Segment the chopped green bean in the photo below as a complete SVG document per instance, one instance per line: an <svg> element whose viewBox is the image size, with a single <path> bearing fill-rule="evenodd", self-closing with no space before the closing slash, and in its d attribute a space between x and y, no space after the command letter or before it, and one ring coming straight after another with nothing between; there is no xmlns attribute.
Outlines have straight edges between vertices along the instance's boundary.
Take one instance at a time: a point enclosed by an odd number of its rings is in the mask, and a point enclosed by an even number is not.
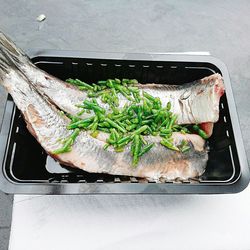
<svg viewBox="0 0 250 250"><path fill-rule="evenodd" d="M193 129L197 132L198 132L199 135L204 139L208 139L208 136L204 130L200 129L200 128L197 124L193 126Z"/></svg>
<svg viewBox="0 0 250 250"><path fill-rule="evenodd" d="M76 129L75 129L73 133L69 136L69 138L65 140L65 143L63 147L53 151L52 153L54 154L58 154L65 153L71 151L71 147L73 144L77 136L79 135L80 131L78 128Z"/></svg>
<svg viewBox="0 0 250 250"><path fill-rule="evenodd" d="M77 116L73 116L66 113L65 115L69 117L71 121L66 128L75 131L81 129L81 130L90 131L90 135L96 138L100 132L104 132L108 134L107 142L104 146L105 151L111 145L116 152L123 152L129 145L132 158L132 165L136 166L139 162L140 157L152 149L155 143L148 143L145 139L147 135L152 136L162 136L161 144L169 149L184 153L190 150L190 146L185 139L178 145L174 145L172 137L173 132L178 132L184 134L194 132L206 140L208 138L207 134L200 128L198 124L194 125L179 125L177 122L177 115L170 111L172 106L169 100L163 108L160 97L156 97L145 91L142 91L137 87L138 81L134 79L121 79L116 78L114 79L102 80L95 83L88 84L78 79L69 79L66 81L87 93L87 98L80 104L75 105L81 110L77 114ZM71 136L61 141L64 146L56 152L69 152L74 140ZM125 97L126 101L124 106L120 108L119 98L121 95ZM91 116L84 119L79 118L84 113Z"/></svg>
<svg viewBox="0 0 250 250"><path fill-rule="evenodd" d="M139 154L139 158L140 157L149 151L150 151L150 150L155 144L156 143L152 143L150 144L149 144L143 148Z"/></svg>
<svg viewBox="0 0 250 250"><path fill-rule="evenodd" d="M143 126L133 132L135 135L138 135L142 133L148 129L148 126L146 125Z"/></svg>
<svg viewBox="0 0 250 250"><path fill-rule="evenodd" d="M177 147L172 143L168 140L167 139L163 139L163 141L162 139L160 143L164 146L168 148L176 151L180 151L178 147Z"/></svg>
<svg viewBox="0 0 250 250"><path fill-rule="evenodd" d="M109 119L110 118L105 118L106 123L107 122L113 127L117 129L123 133L126 133L126 130L119 125L115 122Z"/></svg>
<svg viewBox="0 0 250 250"><path fill-rule="evenodd" d="M68 129L74 129L80 127L78 126L82 127L85 127L86 124L86 128L92 121L93 123L94 117L89 117L91 118L87 118L83 120L79 120L75 122L68 125L67 128Z"/></svg>
<svg viewBox="0 0 250 250"><path fill-rule="evenodd" d="M133 142L134 144L134 149L132 153L133 153L133 159L132 163L134 167L135 166L138 164L139 160L139 155L141 146L140 139L139 135L135 135Z"/></svg>

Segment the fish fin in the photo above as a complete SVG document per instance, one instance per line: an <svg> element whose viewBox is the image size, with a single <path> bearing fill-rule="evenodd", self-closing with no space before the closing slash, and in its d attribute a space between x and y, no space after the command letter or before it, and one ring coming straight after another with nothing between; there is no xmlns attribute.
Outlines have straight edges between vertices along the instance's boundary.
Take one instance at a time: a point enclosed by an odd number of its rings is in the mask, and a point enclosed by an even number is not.
<svg viewBox="0 0 250 250"><path fill-rule="evenodd" d="M11 67L8 61L1 53L0 56L0 79L3 80L4 76L9 73L9 70Z"/></svg>
<svg viewBox="0 0 250 250"><path fill-rule="evenodd" d="M23 64L28 62L29 58L25 55L25 53L16 46L13 41L0 31L0 77L3 78L5 74L9 72L11 68L18 69L20 65L24 65Z"/></svg>
<svg viewBox="0 0 250 250"><path fill-rule="evenodd" d="M19 48L15 45L13 41L3 33L0 30L0 47L1 51L2 49L8 52L11 56L16 57L23 57L27 59L28 59L27 55Z"/></svg>

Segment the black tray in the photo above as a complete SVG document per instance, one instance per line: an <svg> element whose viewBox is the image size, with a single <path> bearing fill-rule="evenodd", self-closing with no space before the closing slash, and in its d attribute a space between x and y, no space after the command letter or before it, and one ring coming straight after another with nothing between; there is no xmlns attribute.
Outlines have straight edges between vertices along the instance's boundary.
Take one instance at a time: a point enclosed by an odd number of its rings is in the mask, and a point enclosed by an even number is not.
<svg viewBox="0 0 250 250"><path fill-rule="evenodd" d="M208 56L196 56L171 54L135 54L101 53L69 51L45 51L31 53L32 61L39 67L52 74L64 80L69 77L82 79L87 82L94 82L101 79L114 78L135 78L144 83L148 82L181 84L202 78L217 72L223 76L227 93L221 98L220 109L220 119L215 125L213 134L209 141L210 148L209 159L206 171L200 178L185 181L177 180L165 183L155 183L135 178L98 174L92 174L79 170L61 166L48 156L26 129L26 125L19 111L9 95L6 105L0 136L0 161L2 165L0 176L0 188L8 193L53 194L120 193L157 193L161 194L202 193L233 193L241 191L248 185L250 176L240 130L228 73L224 64L215 58Z"/></svg>

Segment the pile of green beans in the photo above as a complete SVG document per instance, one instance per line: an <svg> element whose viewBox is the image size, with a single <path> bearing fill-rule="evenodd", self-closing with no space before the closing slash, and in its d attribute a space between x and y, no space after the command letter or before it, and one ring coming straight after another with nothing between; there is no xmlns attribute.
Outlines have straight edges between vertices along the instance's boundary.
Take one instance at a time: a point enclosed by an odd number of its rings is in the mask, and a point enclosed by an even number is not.
<svg viewBox="0 0 250 250"><path fill-rule="evenodd" d="M72 134L69 138L65 139L63 147L55 151L54 154L69 152L74 141L81 130L91 131L90 135L96 138L100 131L110 134L104 147L106 149L111 146L118 152L122 152L126 146L130 145L130 150L132 158L132 165L136 166L143 155L152 149L155 143L149 143L145 140L145 136L159 136L163 139L159 143L169 149L185 153L190 149L189 143L183 140L179 145L174 145L173 140L171 137L173 132L189 133L194 132L200 135L202 138L207 139L207 135L197 124L193 125L176 125L177 115L171 112L171 104L169 101L164 108L159 97L155 97L144 91L140 91L137 85L138 81L134 79L109 79L106 81L98 81L97 84L89 84L77 79L66 79L67 82L76 86L83 91L87 91L88 98L84 100L82 104L76 105L80 110L77 116L67 115L71 120L66 129L73 130ZM119 108L119 102L118 93L124 96L129 101L121 108ZM84 120L79 117L85 112L94 114ZM100 102L107 103L110 107L107 111L99 105Z"/></svg>

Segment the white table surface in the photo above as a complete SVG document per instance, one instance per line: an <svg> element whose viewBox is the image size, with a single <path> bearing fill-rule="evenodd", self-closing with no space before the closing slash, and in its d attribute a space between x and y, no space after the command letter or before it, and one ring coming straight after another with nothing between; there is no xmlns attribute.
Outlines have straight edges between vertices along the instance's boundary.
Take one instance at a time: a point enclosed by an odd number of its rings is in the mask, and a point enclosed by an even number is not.
<svg viewBox="0 0 250 250"><path fill-rule="evenodd" d="M170 196L156 195L106 195L40 196L15 195L14 200L12 225L9 250L45 250L111 249L145 249L216 249L221 250L250 249L250 186L239 194L225 195L174 195Z"/></svg>

